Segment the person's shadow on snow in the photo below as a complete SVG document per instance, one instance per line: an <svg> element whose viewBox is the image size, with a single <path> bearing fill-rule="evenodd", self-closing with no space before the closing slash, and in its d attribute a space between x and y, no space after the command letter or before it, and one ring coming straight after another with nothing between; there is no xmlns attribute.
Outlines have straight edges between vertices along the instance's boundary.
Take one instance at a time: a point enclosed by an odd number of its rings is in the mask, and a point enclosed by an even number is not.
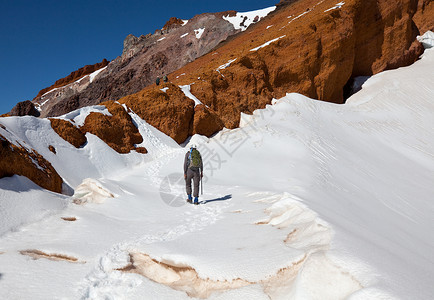
<svg viewBox="0 0 434 300"><path fill-rule="evenodd" d="M227 195L223 197L213 199L209 200L206 200L202 201L202 204L205 204L211 202L220 201L224 201L228 200L232 198L232 195L230 194L228 195Z"/></svg>

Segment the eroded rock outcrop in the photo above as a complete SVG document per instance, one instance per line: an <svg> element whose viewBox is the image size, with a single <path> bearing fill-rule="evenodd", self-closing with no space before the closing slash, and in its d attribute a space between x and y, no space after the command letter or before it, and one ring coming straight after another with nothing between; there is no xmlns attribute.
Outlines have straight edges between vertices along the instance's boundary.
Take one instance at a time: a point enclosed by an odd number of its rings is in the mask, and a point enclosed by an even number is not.
<svg viewBox="0 0 434 300"><path fill-rule="evenodd" d="M8 114L10 116L26 116L26 115L38 117L40 114L38 110L37 110L32 102L28 100L17 103L14 107Z"/></svg>
<svg viewBox="0 0 434 300"><path fill-rule="evenodd" d="M102 103L109 111L112 116L108 116L100 113L90 113L86 119L85 124L79 129L83 132L89 132L97 136L117 152L122 153L128 153L132 150L136 150L136 144L142 143L143 139L135 125L134 125L130 116L121 105L112 101L109 101ZM143 153L147 153L143 148L138 150Z"/></svg>
<svg viewBox="0 0 434 300"><path fill-rule="evenodd" d="M35 150L23 146L17 142L13 143L4 136L0 134L0 155L2 159L0 161L0 178L16 175L24 176L28 178L38 185L53 192L61 193L63 180L49 162Z"/></svg>
<svg viewBox="0 0 434 300"><path fill-rule="evenodd" d="M194 83L191 89L192 93L215 112L228 128L238 127L241 112L249 113L258 108L262 108L274 98L280 98L288 92L298 92L315 99L338 103L344 103L343 90L347 82L358 76L369 76L385 70L408 65L416 61L424 49L416 40L419 30L412 19L418 8L416 0L405 0L397 2L369 0L368 1L352 0L339 5L334 1L307 1L287 1L274 13L250 30L230 41L212 53L200 58L172 74L181 78L175 83L186 84Z"/></svg>
<svg viewBox="0 0 434 300"><path fill-rule="evenodd" d="M171 137L179 143L183 142L189 135L194 113L194 101L186 97L179 87L169 83L159 87L168 88L164 91L156 87L151 87L140 92L120 99L119 102L125 104L133 110L139 116L150 124Z"/></svg>
<svg viewBox="0 0 434 300"><path fill-rule="evenodd" d="M173 138L176 142L181 143L193 134L198 134L210 136L223 128L223 122L217 114L211 109L199 104L196 107L194 101L186 96L179 87L171 83L167 83L159 87L152 86L140 92L120 99L119 102L125 104L143 119L156 128Z"/></svg>
<svg viewBox="0 0 434 300"><path fill-rule="evenodd" d="M427 32L428 31L434 31L434 1L430 0L419 0L417 9L416 14L415 14L413 19L421 34L423 34Z"/></svg>
<svg viewBox="0 0 434 300"><path fill-rule="evenodd" d="M143 154L147 153L147 148L135 146L143 142L143 139L131 118L122 105L112 101L108 101L101 104L107 108L111 115L107 115L100 113L92 112L87 116L83 125L79 126L68 120L56 118L50 118L51 126L59 136L77 148L84 146L87 141L85 134L88 132L97 136L113 149L119 153L129 153L132 149Z"/></svg>
<svg viewBox="0 0 434 300"><path fill-rule="evenodd" d="M87 140L84 133L77 127L67 120L62 119L50 118L51 126L56 133L62 138L68 142L72 145L77 148L84 146Z"/></svg>

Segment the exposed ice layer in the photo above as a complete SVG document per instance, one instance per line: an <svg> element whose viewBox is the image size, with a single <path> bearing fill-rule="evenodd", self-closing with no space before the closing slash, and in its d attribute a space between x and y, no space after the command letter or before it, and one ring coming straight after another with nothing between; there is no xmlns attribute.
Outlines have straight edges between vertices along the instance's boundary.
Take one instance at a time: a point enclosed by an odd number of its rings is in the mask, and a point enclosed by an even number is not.
<svg viewBox="0 0 434 300"><path fill-rule="evenodd" d="M224 19L232 24L237 31L239 29L243 31L247 29L250 25L254 23L254 21L258 21L262 18L266 16L270 13L276 9L276 6L266 8L262 9L248 12L237 12L235 16L224 16L223 19ZM254 19L258 16L257 20Z"/></svg>

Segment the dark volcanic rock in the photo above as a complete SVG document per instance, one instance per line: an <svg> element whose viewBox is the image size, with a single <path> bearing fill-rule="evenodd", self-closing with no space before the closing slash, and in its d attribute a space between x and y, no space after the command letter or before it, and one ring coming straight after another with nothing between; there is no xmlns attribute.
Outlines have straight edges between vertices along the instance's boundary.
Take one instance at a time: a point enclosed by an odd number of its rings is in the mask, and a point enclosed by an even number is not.
<svg viewBox="0 0 434 300"><path fill-rule="evenodd" d="M40 112L37 110L32 102L28 100L17 103L15 106L9 113L10 116L26 116L26 115L38 117L40 116Z"/></svg>

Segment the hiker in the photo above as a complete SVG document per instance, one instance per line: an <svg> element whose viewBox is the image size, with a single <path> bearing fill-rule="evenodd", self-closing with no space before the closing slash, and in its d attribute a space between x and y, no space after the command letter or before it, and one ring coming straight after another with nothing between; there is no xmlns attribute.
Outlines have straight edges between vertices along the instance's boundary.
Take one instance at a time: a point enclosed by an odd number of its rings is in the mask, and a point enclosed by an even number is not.
<svg viewBox="0 0 434 300"><path fill-rule="evenodd" d="M203 164L202 159L200 153L196 148L196 146L192 145L189 151L186 153L184 163L184 177L186 181L186 190L188 197L187 202L191 203L193 202L192 193L191 181L193 178L194 188L193 194L194 198L194 204L197 205L199 204L198 196L199 198L199 187L200 181L203 176Z"/></svg>
<svg viewBox="0 0 434 300"><path fill-rule="evenodd" d="M160 83L160 79L157 75L156 82L157 87Z"/></svg>
<svg viewBox="0 0 434 300"><path fill-rule="evenodd" d="M168 81L168 77L165 75L163 75L163 80L166 84Z"/></svg>

